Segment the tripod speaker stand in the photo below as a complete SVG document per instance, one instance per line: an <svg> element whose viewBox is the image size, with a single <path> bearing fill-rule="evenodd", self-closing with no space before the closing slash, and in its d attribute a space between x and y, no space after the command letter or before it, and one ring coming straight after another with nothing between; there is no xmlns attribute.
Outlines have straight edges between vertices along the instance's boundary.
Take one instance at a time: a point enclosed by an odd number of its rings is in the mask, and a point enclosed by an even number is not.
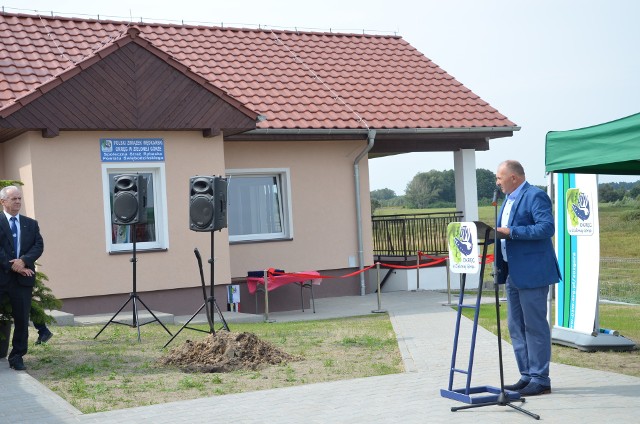
<svg viewBox="0 0 640 424"><path fill-rule="evenodd" d="M219 330L223 329L227 331L230 331L227 323L216 301L214 293L214 241L213 232L211 232L211 258L209 259L210 269L210 295L207 297L201 256L199 251L196 247L194 253L196 257L199 269L204 302L200 307L180 329L163 347L167 347L185 328L196 331L208 333L213 335L216 332L214 314L217 313L223 326ZM201 312L204 307L209 325L209 331L188 326L195 317Z"/></svg>
<svg viewBox="0 0 640 424"><path fill-rule="evenodd" d="M142 300L137 293L136 278L136 265L137 261L136 254L136 224L128 225L131 230L131 227L133 249L131 261L132 265L132 291L128 299L95 336L94 339L96 339L108 325L112 323L124 325L137 328L138 339L139 343L141 341L140 330L140 326L148 324L157 321L170 336L172 334L167 328L147 306ZM124 309L129 302L132 302L133 307L132 314L132 323L114 321L115 317ZM152 315L154 319L140 324L138 312L138 302Z"/></svg>

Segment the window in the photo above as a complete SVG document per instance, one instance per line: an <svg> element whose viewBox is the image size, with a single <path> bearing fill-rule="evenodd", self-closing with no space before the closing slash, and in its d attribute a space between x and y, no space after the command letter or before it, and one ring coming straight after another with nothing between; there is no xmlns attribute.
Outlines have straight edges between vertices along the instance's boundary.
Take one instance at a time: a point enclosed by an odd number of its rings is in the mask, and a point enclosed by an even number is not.
<svg viewBox="0 0 640 424"><path fill-rule="evenodd" d="M289 171L288 169L251 169L249 170L227 170L228 184L228 194L227 217L230 242L257 241L283 239L289 239L293 237L291 213Z"/></svg>
<svg viewBox="0 0 640 424"><path fill-rule="evenodd" d="M107 252L114 252L129 251L133 249L132 236L132 231L136 230L136 250L168 249L168 238L167 211L165 191L165 185L164 164L129 164L125 165L109 163L111 164L103 164L103 189L105 205L105 232ZM142 223L127 225L120 225L114 224L112 219L114 176L121 174L135 174L137 173L145 177L147 185L146 190L146 200L145 213L147 218L146 223Z"/></svg>

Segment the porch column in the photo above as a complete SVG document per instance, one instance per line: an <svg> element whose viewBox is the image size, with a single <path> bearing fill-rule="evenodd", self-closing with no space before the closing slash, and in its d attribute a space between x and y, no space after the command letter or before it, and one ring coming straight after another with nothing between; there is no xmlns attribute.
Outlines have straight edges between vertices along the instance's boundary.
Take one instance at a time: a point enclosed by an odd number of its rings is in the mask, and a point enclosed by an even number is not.
<svg viewBox="0 0 640 424"><path fill-rule="evenodd" d="M454 152L454 165L456 193L456 209L464 212L464 221L478 221L478 208L477 187L476 172L475 149L462 149Z"/></svg>

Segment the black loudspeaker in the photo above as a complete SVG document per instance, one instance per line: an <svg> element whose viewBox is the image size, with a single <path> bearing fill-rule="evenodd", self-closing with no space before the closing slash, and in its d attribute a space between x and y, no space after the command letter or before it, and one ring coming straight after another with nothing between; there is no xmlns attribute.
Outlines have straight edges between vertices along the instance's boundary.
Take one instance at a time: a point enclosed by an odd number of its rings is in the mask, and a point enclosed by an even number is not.
<svg viewBox="0 0 640 424"><path fill-rule="evenodd" d="M228 181L224 178L219 177L215 179L215 188L214 192L215 196L215 217L214 230L220 230L227 227L227 199Z"/></svg>
<svg viewBox="0 0 640 424"><path fill-rule="evenodd" d="M190 208L189 212L190 224L190 229L193 231L203 232L220 230L227 227L227 180L221 177L205 176L196 176L190 178Z"/></svg>
<svg viewBox="0 0 640 424"><path fill-rule="evenodd" d="M127 225L141 223L146 223L146 199L147 179L139 174L122 174L114 176L113 197L113 204L112 223L120 225Z"/></svg>

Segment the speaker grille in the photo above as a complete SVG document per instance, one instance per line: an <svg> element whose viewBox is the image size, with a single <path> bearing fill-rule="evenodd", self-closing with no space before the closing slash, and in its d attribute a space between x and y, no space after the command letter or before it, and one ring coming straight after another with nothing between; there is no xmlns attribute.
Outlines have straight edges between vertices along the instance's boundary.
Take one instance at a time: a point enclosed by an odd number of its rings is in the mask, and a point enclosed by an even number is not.
<svg viewBox="0 0 640 424"><path fill-rule="evenodd" d="M115 185L115 191L137 190L135 180L136 176L130 175L123 175L117 177Z"/></svg>
<svg viewBox="0 0 640 424"><path fill-rule="evenodd" d="M191 188L191 195L202 194L207 194L213 196L213 187L214 177L197 177L192 179Z"/></svg>
<svg viewBox="0 0 640 424"><path fill-rule="evenodd" d="M190 207L190 213L191 229L198 231L208 231L213 229L214 208L213 207L210 196L202 195L197 195L192 197Z"/></svg>
<svg viewBox="0 0 640 424"><path fill-rule="evenodd" d="M138 200L136 194L129 192L120 192L115 195L114 198L113 208L114 220L116 224L128 224L135 220L137 221L138 213Z"/></svg>

